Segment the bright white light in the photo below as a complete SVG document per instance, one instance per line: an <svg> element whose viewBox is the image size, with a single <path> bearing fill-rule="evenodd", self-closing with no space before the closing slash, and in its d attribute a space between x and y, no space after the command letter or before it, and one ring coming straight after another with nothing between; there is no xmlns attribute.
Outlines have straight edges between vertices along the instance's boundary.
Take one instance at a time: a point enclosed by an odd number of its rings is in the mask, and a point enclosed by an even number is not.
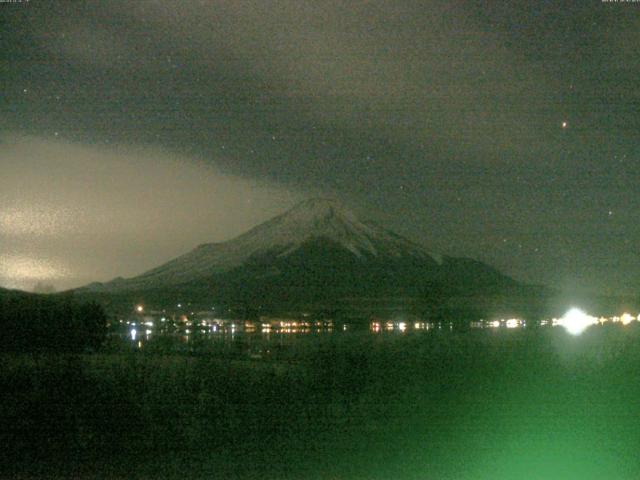
<svg viewBox="0 0 640 480"><path fill-rule="evenodd" d="M569 333L573 335L580 335L585 329L594 324L599 323L597 319L588 315L579 309L575 308L572 308L559 320L558 324L564 327L567 331Z"/></svg>
<svg viewBox="0 0 640 480"><path fill-rule="evenodd" d="M136 311L140 313L143 312L144 308L142 305L138 305L137 307L136 305Z"/></svg>
<svg viewBox="0 0 640 480"><path fill-rule="evenodd" d="M135 341L137 333L137 330L134 328L133 327L130 331L130 333L131 339Z"/></svg>
<svg viewBox="0 0 640 480"><path fill-rule="evenodd" d="M506 327L509 328L516 328L520 326L521 321L518 319L508 319L506 322Z"/></svg>
<svg viewBox="0 0 640 480"><path fill-rule="evenodd" d="M489 322L489 326L493 328L499 328L500 326L500 321L498 320L494 320L496 321Z"/></svg>
<svg viewBox="0 0 640 480"><path fill-rule="evenodd" d="M406 323L404 322L400 322L398 326L400 331L404 332L406 329Z"/></svg>
<svg viewBox="0 0 640 480"><path fill-rule="evenodd" d="M636 319L633 316L628 313L624 313L620 318L621 323L624 325L627 325L632 321Z"/></svg>

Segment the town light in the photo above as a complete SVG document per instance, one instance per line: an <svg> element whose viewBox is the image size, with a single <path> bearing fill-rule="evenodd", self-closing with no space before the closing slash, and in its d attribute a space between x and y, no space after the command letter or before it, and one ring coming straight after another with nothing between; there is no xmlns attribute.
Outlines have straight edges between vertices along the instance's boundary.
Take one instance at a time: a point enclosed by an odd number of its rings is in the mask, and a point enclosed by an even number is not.
<svg viewBox="0 0 640 480"><path fill-rule="evenodd" d="M620 322L624 325L628 325L632 321L636 319L631 315L628 313L623 313L623 314L620 318Z"/></svg>
<svg viewBox="0 0 640 480"><path fill-rule="evenodd" d="M575 335L579 335L590 326L599 323L597 319L588 315L578 308L572 308L557 322L566 329L568 333Z"/></svg>
<svg viewBox="0 0 640 480"><path fill-rule="evenodd" d="M510 329L519 327L521 323L522 322L518 319L513 318L511 319L506 320L506 327Z"/></svg>

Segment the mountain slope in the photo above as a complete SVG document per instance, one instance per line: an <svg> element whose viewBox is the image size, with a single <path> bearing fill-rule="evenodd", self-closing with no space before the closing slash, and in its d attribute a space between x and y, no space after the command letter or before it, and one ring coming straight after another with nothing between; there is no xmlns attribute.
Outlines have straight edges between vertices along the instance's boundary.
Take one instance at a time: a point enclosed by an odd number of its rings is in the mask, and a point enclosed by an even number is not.
<svg viewBox="0 0 640 480"><path fill-rule="evenodd" d="M270 220L227 242L205 244L184 255L136 277L87 286L84 291L115 293L154 291L169 293L182 292L188 295L247 302L274 300L292 302L303 299L327 301L343 297L382 295L424 295L432 291L447 292L489 289L517 285L514 281L486 265L474 260L435 256L423 247L375 224L361 221L336 201L323 199L313 199L303 202L287 212Z"/></svg>

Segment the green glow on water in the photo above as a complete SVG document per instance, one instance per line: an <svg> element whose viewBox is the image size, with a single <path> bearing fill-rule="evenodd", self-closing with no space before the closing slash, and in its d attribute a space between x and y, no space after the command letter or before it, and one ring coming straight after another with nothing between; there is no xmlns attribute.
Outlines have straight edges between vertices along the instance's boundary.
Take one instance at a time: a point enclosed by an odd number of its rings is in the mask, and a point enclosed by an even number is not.
<svg viewBox="0 0 640 480"><path fill-rule="evenodd" d="M352 443L343 445L352 469L358 473L338 478L399 479L506 480L510 479L553 480L610 479L623 480L640 478L640 417L640 396L638 331L604 327L585 330L580 337L567 336L561 331L549 332L540 337L525 338L512 345L497 343L487 350L474 352L473 359L483 364L458 373L452 368L432 373L432 379L442 375L444 395L416 385L414 390L396 398L398 405L393 416L382 421L367 437L351 436Z"/></svg>
<svg viewBox="0 0 640 480"><path fill-rule="evenodd" d="M60 364L36 363L29 357L8 357L0 379L6 390L23 388L22 396L9 396L10 405L0 413L4 426L11 420L28 418L35 439L44 429L64 446L67 437L88 442L103 435L102 448L115 437L114 460L108 467L125 469L120 477L125 478L132 460L143 463L140 478L333 479L356 480L568 480L597 479L630 480L640 478L640 327L639 323L589 327L579 336L568 335L563 329L496 330L405 336L333 336L308 346L308 358L295 364L286 362L229 361L207 356L159 356L140 352L124 355L97 355L57 359ZM6 447L14 459L24 448L8 442ZM89 438L77 429L77 417L94 435ZM69 459L72 449L59 458ZM117 424L122 416L130 423Z"/></svg>

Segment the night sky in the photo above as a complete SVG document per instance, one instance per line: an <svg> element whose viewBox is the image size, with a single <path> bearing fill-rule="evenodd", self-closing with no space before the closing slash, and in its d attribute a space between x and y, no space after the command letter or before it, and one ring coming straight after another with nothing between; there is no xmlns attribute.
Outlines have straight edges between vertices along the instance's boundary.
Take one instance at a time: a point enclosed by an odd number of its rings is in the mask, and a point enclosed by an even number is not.
<svg viewBox="0 0 640 480"><path fill-rule="evenodd" d="M640 3L587 0L573 2L395 1L179 1L65 2L26 0L20 3L0 2L0 285L28 289L50 285L60 289L137 274L206 242L225 240L311 196L330 196L439 253L479 258L519 280L570 289L591 289L607 292L636 292L640 286L640 55Z"/></svg>

